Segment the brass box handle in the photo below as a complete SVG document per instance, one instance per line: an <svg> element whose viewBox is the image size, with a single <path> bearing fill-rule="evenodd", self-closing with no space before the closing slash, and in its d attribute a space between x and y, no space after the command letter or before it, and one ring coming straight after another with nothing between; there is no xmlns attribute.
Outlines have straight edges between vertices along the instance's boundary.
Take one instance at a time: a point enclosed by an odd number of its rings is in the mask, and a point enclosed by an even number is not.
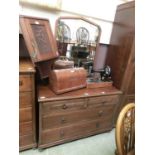
<svg viewBox="0 0 155 155"><path fill-rule="evenodd" d="M99 128L100 127L100 123L98 121L96 124L96 128Z"/></svg>
<svg viewBox="0 0 155 155"><path fill-rule="evenodd" d="M62 139L65 135L63 130L61 130L60 132L60 136Z"/></svg>
<svg viewBox="0 0 155 155"><path fill-rule="evenodd" d="M98 116L101 117L103 114L103 110L101 110L98 112Z"/></svg>
<svg viewBox="0 0 155 155"><path fill-rule="evenodd" d="M67 109L69 107L65 104L63 104L62 108L65 109Z"/></svg>
<svg viewBox="0 0 155 155"><path fill-rule="evenodd" d="M23 81L19 81L19 86L22 86L23 85Z"/></svg>

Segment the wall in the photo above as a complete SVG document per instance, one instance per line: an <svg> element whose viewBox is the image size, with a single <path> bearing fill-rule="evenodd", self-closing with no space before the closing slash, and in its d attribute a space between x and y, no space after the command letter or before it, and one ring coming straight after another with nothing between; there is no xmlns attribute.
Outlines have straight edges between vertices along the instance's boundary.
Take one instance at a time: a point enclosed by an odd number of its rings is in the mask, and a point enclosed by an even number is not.
<svg viewBox="0 0 155 155"><path fill-rule="evenodd" d="M36 16L40 17L49 18L53 32L54 32L55 27L55 23L56 19L60 16L82 16L96 23L101 26L102 32L100 42L100 43L109 44L111 34L113 23L114 18L116 9L116 7L119 1L117 0L92 0L88 2L89 1L79 0L73 0L75 1L67 0L62 0L61 9L60 11L56 11L48 9L35 8L33 7L21 4L19 5L20 9L18 10L20 10L19 14L24 15Z"/></svg>
<svg viewBox="0 0 155 155"><path fill-rule="evenodd" d="M92 0L88 2L89 1L79 0L73 0L75 1L67 0L62 0L61 6L61 10L57 11L43 8L36 8L29 6L28 6L21 4L19 5L20 11L19 13L22 15L36 16L39 17L48 18L50 21L51 27L54 34L55 26L55 22L58 17L63 16L82 16L100 25L102 32L100 40L99 53L98 55L99 59L103 59L100 64L96 61L96 69L100 69L102 65L103 66L104 66L107 52L108 48L108 45L110 41L111 34L116 8L118 4L122 3L121 0ZM102 55L102 57L99 56Z"/></svg>

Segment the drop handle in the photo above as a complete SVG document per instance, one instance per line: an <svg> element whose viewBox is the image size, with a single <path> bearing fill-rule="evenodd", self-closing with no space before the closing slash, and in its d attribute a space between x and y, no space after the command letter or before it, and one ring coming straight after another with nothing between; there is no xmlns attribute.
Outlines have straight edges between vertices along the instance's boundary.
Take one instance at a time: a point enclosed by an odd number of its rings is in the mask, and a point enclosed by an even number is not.
<svg viewBox="0 0 155 155"><path fill-rule="evenodd" d="M88 103L86 103L83 105L83 106L85 110L88 106Z"/></svg>
<svg viewBox="0 0 155 155"><path fill-rule="evenodd" d="M63 138L64 136L65 135L63 130L61 130L60 133L60 137Z"/></svg>
<svg viewBox="0 0 155 155"><path fill-rule="evenodd" d="M100 127L100 123L98 121L96 124L96 128L99 128Z"/></svg>
<svg viewBox="0 0 155 155"><path fill-rule="evenodd" d="M65 109L67 109L69 107L65 104L63 104L62 108Z"/></svg>
<svg viewBox="0 0 155 155"><path fill-rule="evenodd" d="M66 120L63 116L61 119L61 123L66 123Z"/></svg>
<svg viewBox="0 0 155 155"><path fill-rule="evenodd" d="M107 103L107 101L102 101L102 105L103 104Z"/></svg>
<svg viewBox="0 0 155 155"><path fill-rule="evenodd" d="M103 111L102 110L98 112L98 116L101 117L103 115Z"/></svg>
<svg viewBox="0 0 155 155"><path fill-rule="evenodd" d="M122 72L124 72L125 68L123 65L120 70Z"/></svg>
<svg viewBox="0 0 155 155"><path fill-rule="evenodd" d="M132 58L131 61L133 64L135 62L135 58Z"/></svg>
<svg viewBox="0 0 155 155"><path fill-rule="evenodd" d="M19 81L19 86L22 86L23 85L23 81Z"/></svg>

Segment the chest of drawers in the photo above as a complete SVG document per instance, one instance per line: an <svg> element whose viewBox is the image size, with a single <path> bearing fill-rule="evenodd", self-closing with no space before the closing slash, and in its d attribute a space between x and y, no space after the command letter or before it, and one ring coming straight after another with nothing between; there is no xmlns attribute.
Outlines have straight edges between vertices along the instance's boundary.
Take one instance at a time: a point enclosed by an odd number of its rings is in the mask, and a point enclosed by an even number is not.
<svg viewBox="0 0 155 155"><path fill-rule="evenodd" d="M23 150L30 148L36 147L36 135L35 118L35 92L34 83L35 71L31 63L28 59L20 59L19 66L19 147L20 151Z"/></svg>
<svg viewBox="0 0 155 155"><path fill-rule="evenodd" d="M113 125L115 111L117 107L118 102L121 91L120 91L113 87L90 89L86 88L66 93L59 95L54 94L47 86L39 86L38 91L39 115L39 137L38 148L44 148L59 144L77 139L100 133L107 131L112 129L114 124Z"/></svg>

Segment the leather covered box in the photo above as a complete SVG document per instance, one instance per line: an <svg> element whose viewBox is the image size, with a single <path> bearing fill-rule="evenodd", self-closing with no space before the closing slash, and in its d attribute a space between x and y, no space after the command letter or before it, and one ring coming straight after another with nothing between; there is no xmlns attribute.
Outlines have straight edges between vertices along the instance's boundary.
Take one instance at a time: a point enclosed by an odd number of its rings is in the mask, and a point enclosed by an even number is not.
<svg viewBox="0 0 155 155"><path fill-rule="evenodd" d="M59 94L74 90L79 89L85 87L86 87L86 81L87 73L85 69L81 67L81 68L62 69L60 70L53 70L51 71L49 80L50 82L50 88L57 94Z"/></svg>

